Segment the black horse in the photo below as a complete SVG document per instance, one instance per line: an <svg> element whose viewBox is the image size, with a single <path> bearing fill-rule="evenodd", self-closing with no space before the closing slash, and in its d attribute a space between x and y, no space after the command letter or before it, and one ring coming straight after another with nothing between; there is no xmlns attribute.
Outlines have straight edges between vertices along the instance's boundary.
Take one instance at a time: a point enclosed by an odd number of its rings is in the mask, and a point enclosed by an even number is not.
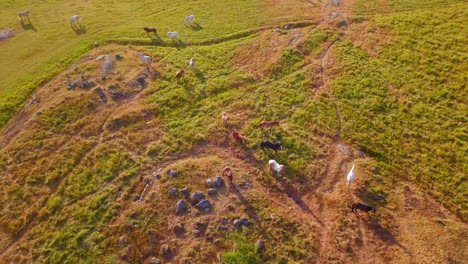
<svg viewBox="0 0 468 264"><path fill-rule="evenodd" d="M268 148L275 150L275 153L277 150L281 150L283 149L281 144L279 143L273 143L267 140L264 140L260 145L261 149Z"/></svg>
<svg viewBox="0 0 468 264"><path fill-rule="evenodd" d="M357 212L357 210L366 211L364 212L369 213L369 211L373 211L374 214L376 210L374 207L367 205L359 203L354 203L351 208L352 208L352 212L358 213Z"/></svg>

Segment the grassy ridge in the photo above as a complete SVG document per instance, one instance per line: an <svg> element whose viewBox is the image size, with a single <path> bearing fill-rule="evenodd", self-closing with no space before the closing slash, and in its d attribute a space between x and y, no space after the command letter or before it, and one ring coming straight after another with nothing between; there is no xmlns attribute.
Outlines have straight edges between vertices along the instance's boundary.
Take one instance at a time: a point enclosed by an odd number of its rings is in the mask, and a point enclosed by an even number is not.
<svg viewBox="0 0 468 264"><path fill-rule="evenodd" d="M219 38L221 36L257 27L269 21L268 13L261 11L263 7L260 1L245 1L233 0L220 2L203 0L195 2L179 1L156 1L152 0L138 1L92 1L80 2L63 0L59 1L22 1L13 3L9 1L2 0L0 14L4 18L0 22L0 28L8 28L13 27L16 31L14 37L2 43L0 69L0 127L4 126L9 119L14 115L27 96L38 87L69 65L88 50L95 41L102 43L107 39L132 38L140 38L145 37L141 27L152 26L157 28L162 42L168 41L165 37L165 33L169 31L179 31L182 40L191 41L199 41ZM79 14L83 19L83 24L86 28L86 34L76 35L69 26L68 19L74 14ZM33 28L26 26L24 30L18 23L16 15L17 11L31 9L31 20ZM185 16L194 13L200 27L196 30L183 26L183 20Z"/></svg>
<svg viewBox="0 0 468 264"><path fill-rule="evenodd" d="M343 118L343 136L369 150L371 155L384 163L402 177L416 181L433 195L464 217L467 218L466 198L468 187L464 179L468 160L465 154L467 150L466 142L468 134L465 126L467 109L465 98L467 97L466 84L467 55L465 51L467 29L466 4L442 9L436 13L426 11L377 17L372 20L375 25L389 32L393 41L373 57L364 50L347 41L337 46L337 55L340 61L342 73L336 79L333 84Z"/></svg>

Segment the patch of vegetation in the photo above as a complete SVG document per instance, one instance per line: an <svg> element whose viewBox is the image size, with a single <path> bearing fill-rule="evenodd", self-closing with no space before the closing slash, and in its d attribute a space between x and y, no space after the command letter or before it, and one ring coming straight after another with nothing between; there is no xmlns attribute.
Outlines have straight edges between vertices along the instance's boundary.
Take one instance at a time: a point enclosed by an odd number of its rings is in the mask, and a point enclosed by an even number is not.
<svg viewBox="0 0 468 264"><path fill-rule="evenodd" d="M261 262L260 257L257 251L255 244L247 242L247 238L240 233L232 233L228 235L228 239L233 240L236 244L235 249L232 251L224 253L223 256L224 263L229 264L255 264Z"/></svg>
<svg viewBox="0 0 468 264"><path fill-rule="evenodd" d="M343 119L343 136L359 145L377 159L386 163L398 174L402 177L416 181L439 200L465 218L467 214L466 199L468 189L464 177L464 166L468 161L465 154L467 149L466 140L468 131L462 124L466 123L466 105L463 100L466 96L466 54L464 50L466 43L463 36L466 32L466 13L463 8L452 7L440 10L435 14L429 11L423 11L410 14L400 14L374 18L376 25L392 33L395 42L385 47L376 57L371 57L363 50L348 42L343 42L337 46L337 54L341 65L345 65L333 85Z"/></svg>

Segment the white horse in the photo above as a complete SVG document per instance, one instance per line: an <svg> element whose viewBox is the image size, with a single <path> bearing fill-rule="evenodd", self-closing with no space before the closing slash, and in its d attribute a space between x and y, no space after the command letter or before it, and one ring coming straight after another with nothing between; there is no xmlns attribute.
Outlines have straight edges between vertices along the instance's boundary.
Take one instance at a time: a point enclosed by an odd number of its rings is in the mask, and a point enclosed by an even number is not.
<svg viewBox="0 0 468 264"><path fill-rule="evenodd" d="M29 16L30 12L31 11L27 10L23 12L18 12L18 17L20 21L21 21L23 17L27 17L29 21Z"/></svg>
<svg viewBox="0 0 468 264"><path fill-rule="evenodd" d="M184 21L184 25L185 24L194 20L195 18L195 16L194 15L190 15L186 17Z"/></svg>
<svg viewBox="0 0 468 264"><path fill-rule="evenodd" d="M168 32L167 35L170 39L171 38L179 37L179 33L177 32Z"/></svg>
<svg viewBox="0 0 468 264"><path fill-rule="evenodd" d="M349 172L348 171L347 178L347 183L348 185L351 184L351 183L354 179L355 178L355 174L354 169L355 169L355 165L354 164Z"/></svg>
<svg viewBox="0 0 468 264"><path fill-rule="evenodd" d="M194 69L195 63L194 59L192 57L189 61L189 64L192 69Z"/></svg>
<svg viewBox="0 0 468 264"><path fill-rule="evenodd" d="M77 15L73 15L70 19L70 26L74 27L78 20L79 21L80 21L80 17Z"/></svg>
<svg viewBox="0 0 468 264"><path fill-rule="evenodd" d="M150 62L152 61L152 57L139 54L136 55L141 59L141 60L146 62Z"/></svg>
<svg viewBox="0 0 468 264"><path fill-rule="evenodd" d="M284 172L284 165L280 165L279 163L274 160L269 160L269 164L271 169L275 171L276 171L277 174L280 174Z"/></svg>

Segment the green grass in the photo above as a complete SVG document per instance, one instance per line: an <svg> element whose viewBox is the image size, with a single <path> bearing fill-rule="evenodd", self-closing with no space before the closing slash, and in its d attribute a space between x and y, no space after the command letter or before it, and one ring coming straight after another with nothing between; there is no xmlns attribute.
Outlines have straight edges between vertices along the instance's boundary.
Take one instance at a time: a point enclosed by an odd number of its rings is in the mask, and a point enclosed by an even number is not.
<svg viewBox="0 0 468 264"><path fill-rule="evenodd" d="M466 102L466 47L467 22L464 4L449 8L440 8L437 13L424 11L373 18L372 23L390 33L392 43L383 48L376 57L372 57L364 50L347 41L338 45L337 52L340 64L346 66L333 83L339 107L343 117L343 136L367 150L371 155L387 165L400 177L413 180L426 189L439 200L465 218L467 214L466 199L468 187L464 178L467 163L466 150L467 129L465 125L467 109Z"/></svg>
<svg viewBox="0 0 468 264"><path fill-rule="evenodd" d="M24 31L2 44L0 68L0 127L12 117L30 93L89 49L95 40L130 44L129 48L151 55L158 63L156 81L142 92L139 106L157 124L158 134L156 139L141 144L133 140L146 133L142 114L132 112L106 121L95 118L104 110L94 97L88 95L66 100L47 110L27 125L25 131L0 152L0 169L13 177L15 182L6 177L0 178L0 227L2 234L12 239L27 228L32 228L26 235L33 261L40 263L117 263L120 250L115 241L128 223L134 225L135 241L145 241L149 229L168 231L169 208L160 208L160 203L170 200L164 190L148 207L133 206L132 199L141 184L138 176L148 176L147 166L157 166L206 144L230 144L229 148L249 156L259 171L264 172L267 162L272 156L287 168L282 180L293 186L303 180L313 186L324 171L324 164L339 125L333 102L337 104L342 116L342 137L345 142L361 147L375 160L363 162L360 169L367 171L377 165L381 173L363 184L368 195L361 198L366 202L386 206L386 201L364 200L377 195L387 196L392 192L388 178L414 181L465 219L467 189L465 175L467 161L466 96L466 4L439 9L437 13L425 10L375 17L366 22L386 33L390 41L372 55L347 40L336 44L337 71L330 82L333 94L315 96L313 88L319 65L311 64L339 34L307 27L302 46L281 49L278 59L262 80L257 80L232 64L238 45L255 41L255 28L271 22L259 1L175 1L157 5L152 1L90 1L77 3L66 1L0 1L5 6L0 12L6 19L0 22L1 27L14 26L16 9L31 9L33 22L38 31ZM299 224L278 213L261 194L255 193L247 196L250 205L241 213L257 213L265 229L253 228L230 236L237 245L229 244L224 255L225 263L311 263L317 255L315 227ZM172 181L165 178L157 184L204 188L202 179L215 176L216 172L206 170L224 166L225 161L218 157L200 162L189 159L175 166L181 175ZM157 26L159 31L179 30L185 43L203 43L208 45L173 46L159 41L156 46L136 47L146 42L140 27ZM231 131L223 126L220 115L224 110L231 115L231 128L238 130L249 139L245 145L233 143L227 136ZM85 19L87 34L77 36L67 27L66 19L77 10ZM182 27L180 20L189 13L194 13L203 29L196 32ZM258 148L263 139L282 142L284 149L277 154ZM189 70L183 80L175 80L173 72L185 66L192 56L196 61L196 71ZM389 10L428 7L415 1L392 1ZM349 220L340 217L335 225L345 240L354 241L347 231L352 226ZM254 242L263 232L270 238L265 256L256 252ZM264 120L281 120L281 126L271 132L259 129L259 121ZM272 184L272 177L261 175L264 185ZM195 255L201 259L212 260L200 254L200 248L194 248ZM280 216L278 220L265 222L273 212ZM22 257L14 255L11 259L19 263ZM152 252L138 252L145 257ZM435 5L443 1L429 1ZM239 180L249 176L241 174Z"/></svg>
<svg viewBox="0 0 468 264"><path fill-rule="evenodd" d="M267 23L271 23L276 19L268 16L269 12L262 11L265 7L261 1L257 0L252 1L232 0L222 2L205 0L193 2L181 1L156 1L152 0L136 1L113 1L109 0L99 1L94 0L85 2L64 0L56 1L13 1L1 0L2 8L0 14L3 18L0 22L0 28L14 28L16 32L13 38L3 41L0 53L1 60L0 65L0 127L3 127L35 89L48 81L91 48L92 44L97 41L101 44L109 40L128 39L147 39L142 29L146 26L156 27L162 40L157 43L171 42L164 36L167 31L178 31L183 42L200 42L214 40L230 34L251 30ZM70 27L67 19L78 13L83 19L83 24L86 28L86 34L76 35ZM34 29L23 30L16 16L17 12L28 9L31 11L31 21ZM197 23L201 26L202 30L193 30L183 25L183 19L190 14L195 14ZM294 17L284 17L276 20L294 20Z"/></svg>

